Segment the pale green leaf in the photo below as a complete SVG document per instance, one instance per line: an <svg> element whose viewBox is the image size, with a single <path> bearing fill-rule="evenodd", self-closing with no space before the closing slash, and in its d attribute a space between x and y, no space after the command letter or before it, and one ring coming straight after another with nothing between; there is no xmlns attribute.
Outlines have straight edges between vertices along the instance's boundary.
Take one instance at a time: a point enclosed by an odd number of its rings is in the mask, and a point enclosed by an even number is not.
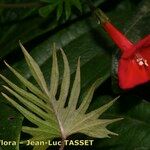
<svg viewBox="0 0 150 150"><path fill-rule="evenodd" d="M80 81L81 83L80 78L80 60L79 58L78 63L76 73L73 85L70 96L69 101L68 108L71 110L75 110L78 100L80 93L81 86L80 85Z"/></svg>
<svg viewBox="0 0 150 150"><path fill-rule="evenodd" d="M99 80L95 80L97 81L91 86L83 100L79 108L78 107L78 112L80 115L81 112L84 113L86 112L92 99L94 92L97 86L101 83L101 79L97 79Z"/></svg>
<svg viewBox="0 0 150 150"><path fill-rule="evenodd" d="M43 109L46 111L53 111L51 108L46 105L44 104L46 103L42 101L44 100L42 100L31 93L26 91L23 89L19 87L10 81L2 75L0 73L0 76L11 88L23 97L25 97L34 104Z"/></svg>
<svg viewBox="0 0 150 150"><path fill-rule="evenodd" d="M42 93L39 89L30 82L19 73L5 62L6 65L16 76L30 91L31 89L31 93L32 91L33 93L41 98L46 101L48 98L47 96ZM3 79L4 80L10 85L10 83L12 87L13 86L15 88L17 87L13 84L12 84L13 83L8 81L10 80L8 80L3 76L1 74L1 76Z"/></svg>
<svg viewBox="0 0 150 150"><path fill-rule="evenodd" d="M18 94L12 90L8 87L6 86L2 86L13 95L23 104L29 109L31 109L29 110L36 114L42 118L46 120L50 120L52 124L53 122L52 121L54 121L54 115L49 116L49 114L45 113L47 112L41 111L43 110L31 102L29 100L22 97Z"/></svg>
<svg viewBox="0 0 150 150"><path fill-rule="evenodd" d="M2 93L3 96L14 106L29 120L35 124L37 124L39 126L46 126L44 125L49 126L46 122L38 117L34 114L27 110L22 106L20 105L8 96L6 94Z"/></svg>
<svg viewBox="0 0 150 150"><path fill-rule="evenodd" d="M21 43L19 43L23 53L25 57L25 58L30 70L31 71L33 76L43 91L44 92L48 95L49 95L48 92L47 86L42 72L41 71L38 65L35 61L29 54Z"/></svg>
<svg viewBox="0 0 150 150"><path fill-rule="evenodd" d="M68 61L66 56L63 50L61 49L60 48L63 57L64 65L64 70L63 77L61 85L60 93L59 98L59 103L57 105L57 112L59 112L60 107L64 107L65 101L68 95L70 84L70 70Z"/></svg>
<svg viewBox="0 0 150 150"><path fill-rule="evenodd" d="M57 92L58 85L59 79L59 74L58 65L56 53L56 47L54 43L53 54L53 58L52 67L50 81L50 88L49 97L51 95L55 96Z"/></svg>
<svg viewBox="0 0 150 150"><path fill-rule="evenodd" d="M14 84L1 74L0 76L10 87L5 86L3 87L18 100L14 100L7 95L3 93L1 94L30 121L38 127L22 127L22 131L32 135L32 138L29 140L45 140L52 139L57 137L61 137L65 139L72 134L77 133L82 133L93 137L100 138L109 137L109 135L118 135L112 132L107 129L107 125L120 120L122 118L112 119L99 119L100 116L115 102L117 98L110 102L97 109L87 113L88 108L92 99L94 91L97 87L97 86L101 84L101 80L99 79L88 89L86 93L82 98L81 104L77 107L78 102L80 94L81 87L80 64L80 57L78 60L76 72L73 84L70 89L70 69L68 60L63 50L61 48L61 53L63 58L64 68L63 77L61 81L60 89L58 88L59 78L59 71L55 45L54 46L51 72L50 83L50 90L48 90L44 77L38 65L25 49L21 44L21 47L24 54L29 67L33 76L37 82L40 87L42 91L41 91L35 86L23 77L14 69L7 64L8 68L13 72L24 85L31 90L28 92ZM59 94L58 99L55 98L59 90ZM38 95L34 92L38 90ZM34 147L35 150L40 147ZM42 149L45 150L47 147ZM31 94L33 93L36 95Z"/></svg>

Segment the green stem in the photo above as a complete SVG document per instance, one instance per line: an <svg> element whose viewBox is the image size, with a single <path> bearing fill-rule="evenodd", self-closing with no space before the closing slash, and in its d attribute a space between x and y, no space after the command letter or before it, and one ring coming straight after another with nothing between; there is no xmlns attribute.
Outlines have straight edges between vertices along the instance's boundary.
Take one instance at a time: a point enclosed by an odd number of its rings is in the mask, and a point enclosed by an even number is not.
<svg viewBox="0 0 150 150"><path fill-rule="evenodd" d="M35 3L0 3L0 8L31 8L38 7L42 6L42 3L38 2L33 2Z"/></svg>
<svg viewBox="0 0 150 150"><path fill-rule="evenodd" d="M97 8L94 12L94 14L98 22L102 24L108 22L110 22L110 20L106 15L101 9Z"/></svg>
<svg viewBox="0 0 150 150"><path fill-rule="evenodd" d="M102 24L106 22L107 22L111 21L109 19L104 12L100 9L95 7L91 0L88 0L86 1L90 9L93 13L96 18L97 22Z"/></svg>

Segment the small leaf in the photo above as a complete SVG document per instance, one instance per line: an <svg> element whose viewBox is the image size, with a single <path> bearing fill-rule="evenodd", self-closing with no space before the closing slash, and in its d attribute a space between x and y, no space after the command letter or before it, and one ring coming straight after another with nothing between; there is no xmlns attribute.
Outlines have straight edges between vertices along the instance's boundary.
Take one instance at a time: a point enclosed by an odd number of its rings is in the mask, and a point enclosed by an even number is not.
<svg viewBox="0 0 150 150"><path fill-rule="evenodd" d="M69 18L71 14L71 5L69 0L65 0L65 10L66 20L69 19Z"/></svg>
<svg viewBox="0 0 150 150"><path fill-rule="evenodd" d="M56 6L57 5L53 5L52 4L48 5L39 9L39 14L43 17L48 17L50 14L51 13L55 10Z"/></svg>
<svg viewBox="0 0 150 150"><path fill-rule="evenodd" d="M59 20L63 12L63 1L60 1L57 7L57 20Z"/></svg>

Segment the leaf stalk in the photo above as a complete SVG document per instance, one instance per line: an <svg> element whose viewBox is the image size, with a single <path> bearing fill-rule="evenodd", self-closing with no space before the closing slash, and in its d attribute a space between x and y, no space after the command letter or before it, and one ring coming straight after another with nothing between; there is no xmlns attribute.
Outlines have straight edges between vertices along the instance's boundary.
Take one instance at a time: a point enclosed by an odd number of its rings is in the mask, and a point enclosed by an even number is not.
<svg viewBox="0 0 150 150"><path fill-rule="evenodd" d="M61 146L60 146L59 150L64 150L65 144L65 138L62 138L61 142Z"/></svg>

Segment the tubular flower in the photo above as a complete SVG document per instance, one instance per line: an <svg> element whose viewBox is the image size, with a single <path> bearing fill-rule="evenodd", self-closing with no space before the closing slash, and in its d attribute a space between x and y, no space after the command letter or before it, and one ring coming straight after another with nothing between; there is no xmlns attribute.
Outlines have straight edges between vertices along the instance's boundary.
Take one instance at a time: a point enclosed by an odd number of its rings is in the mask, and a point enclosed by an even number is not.
<svg viewBox="0 0 150 150"><path fill-rule="evenodd" d="M119 84L120 88L125 89L129 89L141 84L148 82L150 79L150 34L148 35L143 39L136 43L133 43L127 39L125 35L124 35L111 23L107 17L102 11L98 9L95 12L97 18L101 23L106 32L107 32L112 39L119 48L121 51L121 56L119 60L118 68L118 72Z"/></svg>

